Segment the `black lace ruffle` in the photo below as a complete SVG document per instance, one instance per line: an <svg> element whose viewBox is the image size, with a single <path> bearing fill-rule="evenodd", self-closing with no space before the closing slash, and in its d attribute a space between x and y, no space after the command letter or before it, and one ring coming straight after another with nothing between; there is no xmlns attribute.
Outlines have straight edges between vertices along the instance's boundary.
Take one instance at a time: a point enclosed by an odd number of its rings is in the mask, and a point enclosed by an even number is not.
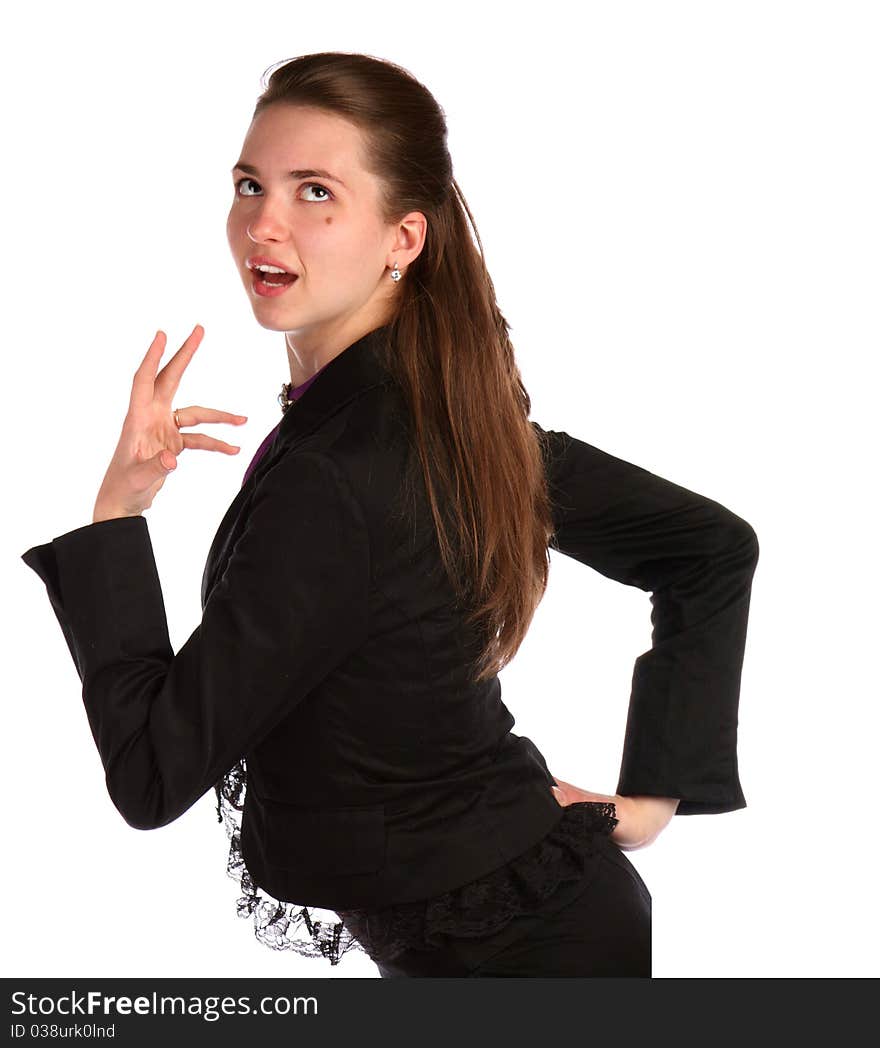
<svg viewBox="0 0 880 1048"><path fill-rule="evenodd" d="M446 945L449 939L485 937L500 930L516 916L536 912L561 884L583 876L587 857L593 854L595 833L610 834L618 822L614 803L580 802L566 806L559 822L542 840L504 866L475 881L428 900L390 906L379 911L351 910L339 912L347 928L355 935L371 958L379 962L389 961L407 948L427 949Z"/></svg>
<svg viewBox="0 0 880 1048"><path fill-rule="evenodd" d="M216 786L218 821L223 822L230 842L227 865L227 874L239 882L243 894L237 901L238 917L253 917L255 937L263 944L275 950L291 950L303 956L327 958L334 967L349 949L364 949L343 925L334 911L275 900L255 885L244 862L241 847L241 823L246 785L246 761L240 760Z"/></svg>
<svg viewBox="0 0 880 1048"><path fill-rule="evenodd" d="M270 899L255 886L243 862L240 844L241 815L246 781L245 761L240 761L217 786L217 819L224 822L231 844L226 872L240 882L243 894L238 901L238 916L253 916L256 939L275 949L291 949L304 956L325 957L335 966L349 949L359 949L376 962L390 961L404 949L441 947L451 938L484 937L500 930L516 916L535 912L560 884L582 876L587 858L593 854L596 833L610 835L618 822L613 802L581 802L566 806L558 823L543 839L498 870L431 899L392 905L381 909L333 911Z"/></svg>

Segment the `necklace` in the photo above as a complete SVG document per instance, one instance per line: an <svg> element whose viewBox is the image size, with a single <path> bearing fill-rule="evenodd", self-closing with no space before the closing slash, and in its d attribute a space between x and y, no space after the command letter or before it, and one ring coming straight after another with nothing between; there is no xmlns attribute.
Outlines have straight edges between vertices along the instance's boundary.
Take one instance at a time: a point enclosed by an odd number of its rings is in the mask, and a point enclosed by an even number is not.
<svg viewBox="0 0 880 1048"><path fill-rule="evenodd" d="M287 382L282 383L282 389L278 396L278 401L281 408L282 414L285 414L291 404L295 402L295 398L291 398L290 393L291 389L294 388L291 383Z"/></svg>

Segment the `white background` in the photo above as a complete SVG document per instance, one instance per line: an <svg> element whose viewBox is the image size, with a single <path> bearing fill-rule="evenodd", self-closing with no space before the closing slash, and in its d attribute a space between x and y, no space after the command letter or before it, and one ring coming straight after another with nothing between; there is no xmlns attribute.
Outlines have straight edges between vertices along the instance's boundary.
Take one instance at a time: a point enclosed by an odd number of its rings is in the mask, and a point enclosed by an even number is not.
<svg viewBox="0 0 880 1048"><path fill-rule="evenodd" d="M878 33L876 4L840 2L482 3L329 4L153 3L146 7L90 3L17 6L3 44L4 328L7 500L2 533L5 606L3 975L42 976L378 976L369 958L349 952L338 967L263 947L234 909L239 887L225 873L227 842L209 794L168 828L144 833L129 828L110 803L80 697L80 681L41 583L19 558L26 549L87 523L127 407L131 378L158 327L168 334L167 360L198 322L207 331L176 398L249 415L246 427L202 427L243 447L238 457L187 452L147 513L175 651L200 622L200 579L209 544L258 444L280 417L275 395L289 375L281 335L257 326L225 241L231 175L267 66L312 50L362 51L403 64L429 87L446 112L455 174L474 213L536 418L722 503L750 522L760 538L740 702L739 762L748 808L724 815L676 817L653 846L628 854L653 892L654 976L877 976L875 741L877 737L876 382L870 377L878 348ZM560 778L598 792L615 792L634 659L650 645L650 598L554 553L550 587L517 658L502 674L505 701Z"/></svg>

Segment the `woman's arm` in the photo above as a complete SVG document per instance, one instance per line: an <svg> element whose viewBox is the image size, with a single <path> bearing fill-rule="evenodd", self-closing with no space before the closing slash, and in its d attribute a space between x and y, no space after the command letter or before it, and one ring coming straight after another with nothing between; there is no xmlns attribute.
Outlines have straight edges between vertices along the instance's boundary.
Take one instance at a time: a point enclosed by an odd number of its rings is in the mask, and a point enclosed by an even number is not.
<svg viewBox="0 0 880 1048"><path fill-rule="evenodd" d="M752 580L759 554L758 539L750 524L716 502L559 431L545 431L532 422L544 442L555 529L550 546L614 580L651 592L652 648L636 658L617 793L623 796L651 796L679 800L675 814L721 813L746 807L737 768L738 705Z"/></svg>
<svg viewBox="0 0 880 1048"><path fill-rule="evenodd" d="M164 604L146 520L138 515L109 519L79 528L26 552L22 559L42 578L83 685L82 695L113 803L130 825L144 830L165 825L183 814L243 755L256 744L350 652L361 644L367 635L370 559L368 535L362 512L339 469L326 456L311 453L284 456L257 486L245 530L237 541L225 571L206 602L201 623L175 655L169 641Z"/></svg>

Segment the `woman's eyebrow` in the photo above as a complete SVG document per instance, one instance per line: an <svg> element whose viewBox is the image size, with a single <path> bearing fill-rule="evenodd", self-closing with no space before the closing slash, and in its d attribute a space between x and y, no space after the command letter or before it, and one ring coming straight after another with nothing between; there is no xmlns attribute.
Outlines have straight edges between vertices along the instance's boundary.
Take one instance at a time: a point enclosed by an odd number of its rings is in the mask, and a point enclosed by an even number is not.
<svg viewBox="0 0 880 1048"><path fill-rule="evenodd" d="M288 172L288 177L292 179L298 179L308 177L321 177L335 182L347 189L343 181L323 169L312 169L297 169ZM250 175L259 176L259 172L257 168L251 165L239 161L232 169L232 173L236 170L240 170Z"/></svg>

